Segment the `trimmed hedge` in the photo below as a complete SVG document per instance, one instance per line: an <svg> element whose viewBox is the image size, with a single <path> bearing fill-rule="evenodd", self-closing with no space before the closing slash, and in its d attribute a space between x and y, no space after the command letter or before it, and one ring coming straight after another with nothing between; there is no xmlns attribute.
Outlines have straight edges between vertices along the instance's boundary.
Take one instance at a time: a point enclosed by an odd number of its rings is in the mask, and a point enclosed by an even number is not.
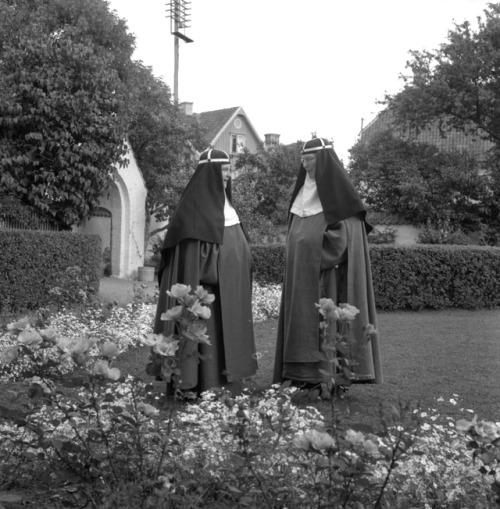
<svg viewBox="0 0 500 509"><path fill-rule="evenodd" d="M372 246L370 252L377 307L388 310L403 309L442 309L451 307L468 309L489 308L500 306L500 249L491 247L446 245L417 245L413 246Z"/></svg>
<svg viewBox="0 0 500 509"><path fill-rule="evenodd" d="M88 280L87 292L98 292L102 270L102 251L100 236L68 232L35 231L29 230L0 230L0 311L19 311L36 309L47 304L49 300L49 289L55 286L60 286L64 279L63 275L68 268L77 266L81 269L81 275ZM71 284L71 280L64 284Z"/></svg>
<svg viewBox="0 0 500 509"><path fill-rule="evenodd" d="M285 246L282 244L274 244L270 245L252 245L251 249L253 260L253 275L255 280L264 284L281 284L284 276L285 252Z"/></svg>
<svg viewBox="0 0 500 509"><path fill-rule="evenodd" d="M465 309L490 308L500 306L500 249L491 247L443 245L419 245L411 246L371 245L370 250L375 296L377 308L383 310L464 308ZM261 246L252 246L254 261L254 277L258 282L278 284L282 283L284 264L284 245Z"/></svg>

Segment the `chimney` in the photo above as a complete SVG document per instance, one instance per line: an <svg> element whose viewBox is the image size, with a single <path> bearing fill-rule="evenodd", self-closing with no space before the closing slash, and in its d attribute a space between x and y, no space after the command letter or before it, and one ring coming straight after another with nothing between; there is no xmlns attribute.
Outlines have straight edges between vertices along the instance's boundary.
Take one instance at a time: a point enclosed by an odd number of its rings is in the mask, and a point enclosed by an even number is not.
<svg viewBox="0 0 500 509"><path fill-rule="evenodd" d="M181 104L180 102L180 107L183 113L187 116L193 116L193 103L191 102L182 102Z"/></svg>
<svg viewBox="0 0 500 509"><path fill-rule="evenodd" d="M279 141L280 135L278 134L273 133L269 133L264 135L265 137L265 144L266 146L279 145Z"/></svg>

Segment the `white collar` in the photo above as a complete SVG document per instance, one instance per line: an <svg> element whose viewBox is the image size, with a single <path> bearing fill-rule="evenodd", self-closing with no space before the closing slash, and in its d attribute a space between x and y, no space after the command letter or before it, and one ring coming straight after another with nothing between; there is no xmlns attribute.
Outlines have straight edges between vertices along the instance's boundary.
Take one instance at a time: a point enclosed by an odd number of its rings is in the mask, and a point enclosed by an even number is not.
<svg viewBox="0 0 500 509"><path fill-rule="evenodd" d="M291 212L301 217L306 217L318 214L323 211L323 210L317 189L316 181L310 178L308 174L307 174L303 185L297 195L291 208Z"/></svg>
<svg viewBox="0 0 500 509"><path fill-rule="evenodd" d="M240 221L237 213L227 197L226 193L224 193L225 194L224 213L225 223L224 225L225 227L234 225L240 223Z"/></svg>

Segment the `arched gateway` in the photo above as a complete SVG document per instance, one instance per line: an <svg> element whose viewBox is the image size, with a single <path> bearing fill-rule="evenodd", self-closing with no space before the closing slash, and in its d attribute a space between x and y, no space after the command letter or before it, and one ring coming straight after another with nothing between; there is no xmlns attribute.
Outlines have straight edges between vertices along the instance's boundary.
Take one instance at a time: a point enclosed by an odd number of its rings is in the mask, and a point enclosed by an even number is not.
<svg viewBox="0 0 500 509"><path fill-rule="evenodd" d="M144 181L131 148L129 144L127 157L129 164L125 167L118 169L117 177L110 187L107 194L101 198L99 206L94 212L91 218L84 221L80 226L75 228L74 231L97 234L101 236L103 250L108 248L110 252L111 276L134 279L137 275L138 268L144 264L146 217L146 197L147 193Z"/></svg>

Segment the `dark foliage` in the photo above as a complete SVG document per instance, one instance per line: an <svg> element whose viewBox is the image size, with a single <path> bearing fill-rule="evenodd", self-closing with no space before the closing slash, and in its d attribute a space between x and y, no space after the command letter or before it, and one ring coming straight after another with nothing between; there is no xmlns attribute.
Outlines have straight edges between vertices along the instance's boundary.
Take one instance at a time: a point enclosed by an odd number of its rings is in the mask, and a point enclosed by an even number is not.
<svg viewBox="0 0 500 509"><path fill-rule="evenodd" d="M148 192L147 201L148 216L152 216L158 221L165 221L175 208L182 193L197 164L196 151L202 151L208 143L195 118L187 116L172 101L170 89L162 80L155 77L150 68L144 66L140 63L134 63L131 77L128 137L145 181Z"/></svg>
<svg viewBox="0 0 500 509"><path fill-rule="evenodd" d="M0 311L34 310L52 303L57 305L76 300L79 290L94 294L98 291L100 278L102 274L102 255L101 240L99 236L64 232L52 232L9 230L0 230Z"/></svg>
<svg viewBox="0 0 500 509"><path fill-rule="evenodd" d="M276 226L286 224L289 203L292 191L300 164L300 152L303 142L297 142L289 146L281 145L274 145L263 149L254 154L247 152L240 154L236 161L236 168L241 174L235 180L235 202L239 208L248 209L248 216L255 214L266 219ZM237 182L242 178L241 185Z"/></svg>
<svg viewBox="0 0 500 509"><path fill-rule="evenodd" d="M350 175L366 204L377 210L400 215L413 224L436 223L446 219L455 227L468 231L478 229L480 223L492 223L492 217L488 177L479 173L480 167L475 157L465 151L442 152L436 147L428 144L412 142L399 138L388 130L375 135L368 141L361 140L351 150Z"/></svg>
<svg viewBox="0 0 500 509"><path fill-rule="evenodd" d="M130 57L133 51L133 37L127 32L125 23L109 12L107 3L102 0L90 0L83 2L76 0L4 0L0 6L0 148L0 193L11 196L49 216L63 228L68 228L86 218L113 179L115 164L124 152L126 82L129 74Z"/></svg>
<svg viewBox="0 0 500 509"><path fill-rule="evenodd" d="M500 144L500 82L499 78L500 62L500 4L491 3L485 11L483 18L478 20L478 25L475 30L468 21L458 25L448 32L447 41L436 51L411 52L412 58L407 65L410 71L409 76L404 76L405 86L402 92L386 98L388 104L396 115L400 125L421 129L430 123L438 122L442 130L454 129L466 132L474 132L484 136L496 145Z"/></svg>
<svg viewBox="0 0 500 509"><path fill-rule="evenodd" d="M491 308L500 306L500 249L491 247L452 245L424 245L408 246L386 245L371 245L370 252L376 305L381 310L412 310L457 308L468 309ZM283 280L285 245L253 246L255 280L265 284L281 284Z"/></svg>

